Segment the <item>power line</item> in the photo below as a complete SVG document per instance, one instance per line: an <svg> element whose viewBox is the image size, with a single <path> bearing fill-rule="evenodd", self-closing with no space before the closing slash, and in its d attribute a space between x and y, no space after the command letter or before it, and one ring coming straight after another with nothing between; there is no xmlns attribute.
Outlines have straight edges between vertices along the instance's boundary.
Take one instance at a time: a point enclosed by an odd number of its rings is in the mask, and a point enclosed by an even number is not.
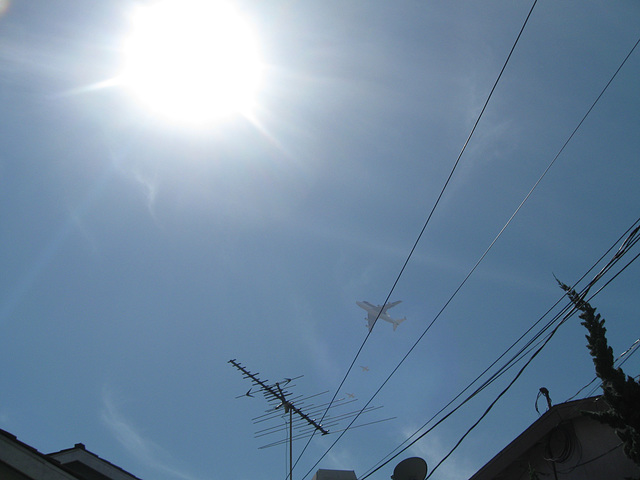
<svg viewBox="0 0 640 480"><path fill-rule="evenodd" d="M640 38L634 45L630 51L564 143L554 158L501 230L439 312L422 334L368 402L364 408L372 401L398 369L446 308L476 269L521 208L556 161L582 125L595 106L599 101L640 42ZM391 289L385 301L387 303L419 242L461 158L500 79L537 2L535 0L513 46L475 124L460 153L414 245ZM334 399L344 383L370 335L370 331L363 342L335 394ZM302 479L306 478L342 437L350 427L349 425ZM297 463L308 446L311 439L309 441L298 458ZM544 342L543 347L549 341L550 337ZM359 417L355 416L352 424ZM532 357L523 368L531 362ZM538 354L539 350L534 354L534 358Z"/></svg>
<svg viewBox="0 0 640 480"><path fill-rule="evenodd" d="M568 303L514 356L460 404L442 418L434 425L396 453L387 455L387 459L369 471L359 480L364 480L394 459L416 443L444 421L491 383L531 352L536 349L533 354L508 385L494 400L480 417L464 434L444 458L431 471L427 478L454 452L466 437L486 416L497 402L511 387L532 361L548 343L558 330L576 311L572 303ZM622 246L605 266L582 290L580 295L585 296L592 287L635 245L640 238L638 234L640 227L633 227L640 222L640 217L614 244L576 283L573 288L587 276L600 262L630 230L634 231L625 239ZM640 256L638 253L594 294L589 299L593 298L607 286ZM417 431L419 431L425 427L491 368L489 367L459 394ZM528 349L531 344L536 340L556 322L558 323L549 335L532 348ZM501 358L527 334L532 328L509 347L499 358ZM557 301L539 320L535 322L535 326L561 301ZM527 352L521 355L527 348ZM410 437L416 436L417 432ZM498 361L497 359L492 366Z"/></svg>
<svg viewBox="0 0 640 480"><path fill-rule="evenodd" d="M488 367L450 401L435 414L413 434L398 447L397 447L380 462L366 473L361 479L362 480L374 473L402 453L412 446L446 420L468 402L490 385L523 359L540 344L545 340L534 345L532 344L539 338L564 314L570 310L570 305L566 305L561 311L529 340L525 345L494 373L470 394L459 404L445 415L432 426L404 448L401 447L428 425L459 398L481 378L503 357L532 330L534 326L544 319L548 313L560 303L563 298L561 298L531 327Z"/></svg>
<svg viewBox="0 0 640 480"><path fill-rule="evenodd" d="M584 122L595 106L599 101L620 71L634 51L637 46L640 42L639 38L611 77L572 132L562 146L549 165L535 184L499 233L471 270L439 312L416 342L411 348L405 357L400 361L401 365L409 354L426 333L455 296L489 251L515 216L556 161ZM633 233L627 239L620 248L614 259L619 256L623 255L632 245L627 245L632 241ZM474 383L492 367L501 357L494 363L477 378L473 381L471 385ZM595 278L593 284L604 274L604 268ZM383 386L395 372L399 366L399 364L384 382ZM449 403L445 408L458 398L469 386ZM382 387L374 393L375 397ZM628 233L633 227L627 230ZM636 228L635 233L639 230ZM633 244L635 244L636 238ZM477 393L476 391L473 395Z"/></svg>
<svg viewBox="0 0 640 480"><path fill-rule="evenodd" d="M614 366L617 362L619 368L637 351L640 344L640 337L628 348L621 354L615 359ZM590 382L581 388L572 396L565 400L565 403L570 401L577 397L582 391L588 388L598 380L598 378L596 375ZM595 391L602 383L600 382L587 392L587 397L592 396ZM620 362L619 362L622 357L625 358Z"/></svg>
<svg viewBox="0 0 640 480"><path fill-rule="evenodd" d="M471 139L504 72L533 11L538 1L534 0L532 5L518 34L481 110L438 196L421 230L408 255L387 296L383 305L387 304L416 249L426 229L448 186ZM356 361L363 349L381 313L381 309L365 338L357 351L355 356L337 389L330 403L334 401L349 375ZM342 437L351 425L349 425L345 430L315 464L311 469L303 478L307 477L330 450ZM296 465L306 450L313 436L308 441L296 461ZM364 408L374 399L372 398L365 406ZM356 416L351 424L359 417ZM391 375L397 370L397 366ZM432 323L427 329L431 327ZM320 421L325 417L323 416Z"/></svg>
<svg viewBox="0 0 640 480"><path fill-rule="evenodd" d="M518 344L565 299L564 294L535 322L494 361L451 400L403 442L385 457L385 459L393 454L416 435L456 401L475 384ZM487 380L454 409L429 430L430 431L460 408L508 370L526 354L526 350L564 314L571 306L567 305L558 313L516 353ZM631 226L616 239L613 243L575 283L574 287L585 279L611 252L620 243L632 246L629 241L637 232L640 219L639 217ZM605 266L595 277L600 278L607 267ZM620 248L614 258L619 257ZM368 477L368 471L363 478Z"/></svg>
<svg viewBox="0 0 640 480"><path fill-rule="evenodd" d="M512 386L532 361L542 350L548 343L562 325L575 313L576 309L572 306L571 311L564 317L547 337L541 345L518 372L511 382L507 386L496 398L479 418L463 435L449 452L431 471L425 480L431 477L438 467L447 460L452 453L456 450L466 437L486 416L499 400ZM639 253L613 277L600 288L596 293L591 296L589 300L594 297L614 279L640 256ZM596 277L583 291L582 296L584 296L600 277Z"/></svg>

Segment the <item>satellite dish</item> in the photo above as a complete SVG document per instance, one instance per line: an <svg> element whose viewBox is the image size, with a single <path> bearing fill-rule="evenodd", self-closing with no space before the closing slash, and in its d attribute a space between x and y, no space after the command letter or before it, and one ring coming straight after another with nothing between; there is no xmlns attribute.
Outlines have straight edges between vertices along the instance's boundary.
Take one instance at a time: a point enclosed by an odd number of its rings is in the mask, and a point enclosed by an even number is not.
<svg viewBox="0 0 640 480"><path fill-rule="evenodd" d="M424 480L427 474L427 464L425 460L419 457L411 457L400 462L395 468L392 476L391 477L392 480Z"/></svg>

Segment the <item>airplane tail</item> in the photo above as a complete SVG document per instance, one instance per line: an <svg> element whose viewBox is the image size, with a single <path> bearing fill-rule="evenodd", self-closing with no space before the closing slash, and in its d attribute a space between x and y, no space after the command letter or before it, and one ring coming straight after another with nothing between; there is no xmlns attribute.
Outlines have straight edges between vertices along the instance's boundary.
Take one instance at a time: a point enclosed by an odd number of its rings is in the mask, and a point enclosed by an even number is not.
<svg viewBox="0 0 640 480"><path fill-rule="evenodd" d="M403 317L403 318L395 320L393 324L393 331L395 331L399 324L406 320L406 317Z"/></svg>

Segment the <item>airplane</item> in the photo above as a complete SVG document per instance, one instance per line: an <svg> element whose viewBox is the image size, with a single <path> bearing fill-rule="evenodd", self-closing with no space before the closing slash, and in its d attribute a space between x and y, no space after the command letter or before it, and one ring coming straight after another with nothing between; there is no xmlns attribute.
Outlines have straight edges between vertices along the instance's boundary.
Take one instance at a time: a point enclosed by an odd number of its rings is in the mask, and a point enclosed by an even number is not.
<svg viewBox="0 0 640 480"><path fill-rule="evenodd" d="M360 366L361 369L362 367L362 371L365 372L369 371L369 367L367 366Z"/></svg>
<svg viewBox="0 0 640 480"><path fill-rule="evenodd" d="M377 318L393 324L393 330L395 331L398 325L402 322L406 320L406 318L396 319L391 318L387 313L387 310L402 302L398 301L386 304L382 307L379 305L376 306L366 301L361 302L356 300L356 304L367 311L367 317L364 318L367 320L367 328L371 331Z"/></svg>

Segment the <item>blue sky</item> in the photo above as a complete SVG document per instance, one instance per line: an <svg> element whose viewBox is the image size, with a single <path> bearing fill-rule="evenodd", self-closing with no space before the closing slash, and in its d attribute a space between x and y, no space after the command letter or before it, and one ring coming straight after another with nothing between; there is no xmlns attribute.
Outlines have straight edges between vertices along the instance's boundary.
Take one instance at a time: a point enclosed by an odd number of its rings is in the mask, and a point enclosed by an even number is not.
<svg viewBox="0 0 640 480"><path fill-rule="evenodd" d="M304 396L326 391L324 402L330 401L367 334L357 300L384 303L474 124L531 7L531 2L371 1L241 1L236 6L254 27L266 69L252 119L240 115L203 127L179 126L142 109L121 87L95 88L115 75L122 62L122 42L133 1L5 0L0 23L0 269L0 359L0 426L46 454L83 441L88 449L144 479L286 478L286 447L262 449L252 420L268 407L263 398L239 398L251 385L226 362L233 357L269 382L303 374L292 390ZM371 404L384 407L362 420L395 419L348 432L315 467L338 434L313 439L293 473L298 480L315 468L349 469L361 476L435 414L562 296L552 274L570 284L579 279L638 217L640 173L640 52L634 52L561 155L480 265ZM337 398L353 392L363 407L437 315L553 159L640 36L640 3L633 1L539 2L536 6L485 113L390 299L404 301L389 313L408 319L395 332L383 321L374 328ZM471 475L539 416L533 406L540 386L548 387L553 402L566 401L595 375L578 318L566 323L513 387L432 478L447 480ZM618 355L640 337L636 304L640 272L634 263L592 301L608 322L609 341ZM400 459L420 455L433 468L507 384L512 371L371 478L387 479ZM639 374L640 360L632 357L624 366L628 374ZM306 443L293 443L296 458Z"/></svg>

